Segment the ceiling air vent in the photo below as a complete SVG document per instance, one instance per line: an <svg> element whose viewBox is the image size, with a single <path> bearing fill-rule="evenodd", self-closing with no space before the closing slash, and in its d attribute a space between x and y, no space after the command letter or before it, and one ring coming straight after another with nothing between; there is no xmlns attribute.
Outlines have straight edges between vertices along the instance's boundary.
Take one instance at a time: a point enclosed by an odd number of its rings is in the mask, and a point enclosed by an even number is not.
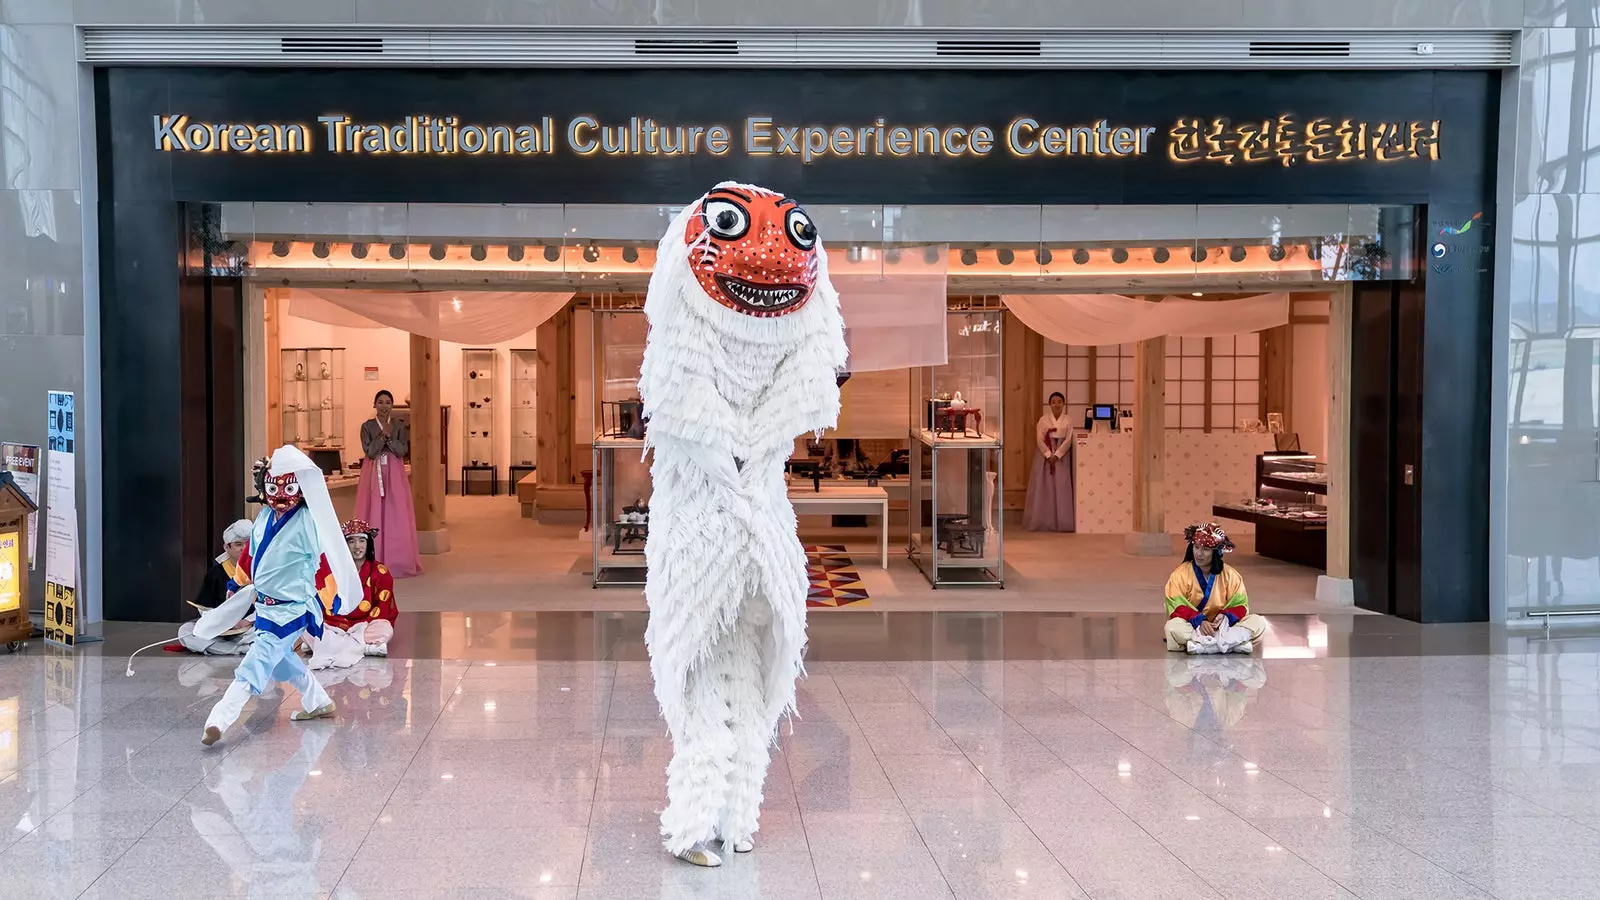
<svg viewBox="0 0 1600 900"><path fill-rule="evenodd" d="M1037 41L989 40L939 40L936 44L936 55L943 57L1037 57L1042 55L1041 42Z"/></svg>
<svg viewBox="0 0 1600 900"><path fill-rule="evenodd" d="M1252 41L1249 45L1249 54L1250 58L1267 59L1348 58L1351 54L1351 44L1346 41Z"/></svg>
<svg viewBox="0 0 1600 900"><path fill-rule="evenodd" d="M705 39L675 39L641 38L634 41L634 52L636 56L655 57L670 56L737 57L740 51L739 40L731 38Z"/></svg>
<svg viewBox="0 0 1600 900"><path fill-rule="evenodd" d="M286 54L381 54L384 49L383 38L374 36L285 36L280 39L280 50Z"/></svg>

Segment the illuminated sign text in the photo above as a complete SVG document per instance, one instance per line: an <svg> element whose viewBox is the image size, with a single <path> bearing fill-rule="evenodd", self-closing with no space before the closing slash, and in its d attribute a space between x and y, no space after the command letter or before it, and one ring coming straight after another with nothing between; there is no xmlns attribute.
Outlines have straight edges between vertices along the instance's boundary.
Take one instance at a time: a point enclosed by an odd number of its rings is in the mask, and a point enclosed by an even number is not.
<svg viewBox="0 0 1600 900"><path fill-rule="evenodd" d="M455 116L413 115L396 122L361 122L339 114L319 115L311 122L234 123L198 121L185 114L153 116L155 148L161 152L271 154L407 155L534 156L570 153L582 156L632 157L725 156L737 152L750 157L794 157L807 164L829 158L987 157L999 154L1020 159L1066 157L1117 159L1144 157L1164 151L1171 162L1226 165L1268 163L1439 160L1443 142L1440 121L1367 122L1343 118L1300 118L1289 113L1261 121L1236 121L1226 118L1180 117L1167 128L1102 120L1059 124L1021 116L1003 124L901 124L879 117L867 124L793 124L753 115L734 125L661 123L645 116L611 123L583 114L558 123L551 115L523 123L469 123Z"/></svg>

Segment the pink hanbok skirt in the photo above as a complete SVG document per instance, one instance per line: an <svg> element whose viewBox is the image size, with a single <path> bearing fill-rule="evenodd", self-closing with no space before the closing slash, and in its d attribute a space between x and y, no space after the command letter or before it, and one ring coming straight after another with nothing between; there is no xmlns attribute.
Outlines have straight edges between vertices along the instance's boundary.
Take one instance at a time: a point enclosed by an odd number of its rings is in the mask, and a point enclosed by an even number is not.
<svg viewBox="0 0 1600 900"><path fill-rule="evenodd" d="M412 494L403 462L393 454L383 452L377 460L367 459L362 466L356 501L356 515L378 530L375 551L376 559L385 565L396 578L412 577L421 573Z"/></svg>

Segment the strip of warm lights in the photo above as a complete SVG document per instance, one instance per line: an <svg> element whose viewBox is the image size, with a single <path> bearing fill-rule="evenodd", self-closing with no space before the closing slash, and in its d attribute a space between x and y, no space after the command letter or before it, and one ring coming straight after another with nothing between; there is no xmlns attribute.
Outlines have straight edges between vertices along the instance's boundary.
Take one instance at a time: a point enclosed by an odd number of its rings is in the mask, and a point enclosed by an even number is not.
<svg viewBox="0 0 1600 900"><path fill-rule="evenodd" d="M1318 239L1306 244L1154 247L983 249L936 246L907 248L856 246L828 249L832 274L938 275L1028 278L1205 276L1240 277L1320 274L1325 279L1338 279L1359 256L1344 242ZM654 266L655 248L590 244L518 245L256 241L247 245L248 265L255 270L359 270L403 272L464 270L515 275L648 275Z"/></svg>

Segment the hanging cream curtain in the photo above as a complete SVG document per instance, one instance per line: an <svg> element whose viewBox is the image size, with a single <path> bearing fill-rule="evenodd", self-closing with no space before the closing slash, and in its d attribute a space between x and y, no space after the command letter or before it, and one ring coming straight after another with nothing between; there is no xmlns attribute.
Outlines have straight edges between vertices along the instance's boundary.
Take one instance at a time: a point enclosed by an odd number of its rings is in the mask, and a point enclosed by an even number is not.
<svg viewBox="0 0 1600 900"><path fill-rule="evenodd" d="M840 296L841 312L844 320L849 351L848 369L853 373L900 370L923 366L944 365L947 361L947 270L948 248L944 245L896 247L899 258L894 266L886 266L886 256L877 250L869 256L862 272L845 260L842 264L834 263L830 253L831 279Z"/></svg>
<svg viewBox="0 0 1600 900"><path fill-rule="evenodd" d="M1004 304L1030 329L1059 344L1080 346L1102 346L1132 343L1159 336L1214 337L1256 332L1288 323L1291 299L1287 293L1272 293L1231 300L1209 301L1169 296L1157 302L1115 294L1004 295Z"/></svg>
<svg viewBox="0 0 1600 900"><path fill-rule="evenodd" d="M946 278L942 274L885 277L842 275L831 278L839 293L849 349L848 369L852 372L884 371L943 364L947 361L946 330Z"/></svg>
<svg viewBox="0 0 1600 900"><path fill-rule="evenodd" d="M313 321L350 327L390 327L447 342L488 345L507 341L532 331L556 314L571 300L572 292L518 292L450 291L398 292L345 289L295 289L290 292L289 314Z"/></svg>

